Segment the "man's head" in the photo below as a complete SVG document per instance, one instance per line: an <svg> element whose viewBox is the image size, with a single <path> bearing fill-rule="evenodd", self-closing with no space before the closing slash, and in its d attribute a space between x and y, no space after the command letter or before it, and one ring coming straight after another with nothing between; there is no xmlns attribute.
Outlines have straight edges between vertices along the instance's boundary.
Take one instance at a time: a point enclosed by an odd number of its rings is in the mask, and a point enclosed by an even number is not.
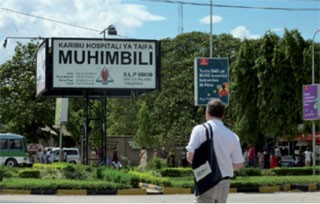
<svg viewBox="0 0 320 204"><path fill-rule="evenodd" d="M212 118L213 117L220 119L223 119L225 112L225 106L220 100L216 99L213 99L209 101L206 107L206 118L207 120Z"/></svg>

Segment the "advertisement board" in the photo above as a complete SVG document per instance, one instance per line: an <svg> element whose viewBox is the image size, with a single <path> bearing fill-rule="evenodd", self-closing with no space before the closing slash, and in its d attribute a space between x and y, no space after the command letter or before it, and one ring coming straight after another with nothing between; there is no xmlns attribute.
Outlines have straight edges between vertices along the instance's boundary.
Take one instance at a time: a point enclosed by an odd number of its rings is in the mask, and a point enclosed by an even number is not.
<svg viewBox="0 0 320 204"><path fill-rule="evenodd" d="M46 78L47 62L48 58L47 54L48 50L48 41L46 38L40 45L37 50L36 69L36 96L40 95L42 93L46 90Z"/></svg>
<svg viewBox="0 0 320 204"><path fill-rule="evenodd" d="M228 67L228 58L195 58L194 63L194 72L195 70L194 76L195 106L204 106L212 99L216 98L221 100L225 105L229 105L229 90Z"/></svg>
<svg viewBox="0 0 320 204"><path fill-rule="evenodd" d="M320 118L320 100L319 102L320 94L320 84L312 84L308 85L303 85L303 119L306 120L319 120Z"/></svg>
<svg viewBox="0 0 320 204"><path fill-rule="evenodd" d="M159 46L157 41L151 40L138 40L116 39L91 39L59 38L52 38L52 89L127 89L134 90L145 89L157 89L158 69L160 61L159 54Z"/></svg>

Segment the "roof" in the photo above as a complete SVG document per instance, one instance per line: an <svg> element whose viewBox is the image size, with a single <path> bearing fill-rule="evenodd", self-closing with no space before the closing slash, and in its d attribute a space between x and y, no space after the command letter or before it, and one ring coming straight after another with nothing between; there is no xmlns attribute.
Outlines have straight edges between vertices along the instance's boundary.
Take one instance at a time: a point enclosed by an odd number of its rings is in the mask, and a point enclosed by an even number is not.
<svg viewBox="0 0 320 204"><path fill-rule="evenodd" d="M22 136L17 134L11 133L0 133L0 138L5 139L3 138L10 139L15 139L19 138L20 139L25 138Z"/></svg>

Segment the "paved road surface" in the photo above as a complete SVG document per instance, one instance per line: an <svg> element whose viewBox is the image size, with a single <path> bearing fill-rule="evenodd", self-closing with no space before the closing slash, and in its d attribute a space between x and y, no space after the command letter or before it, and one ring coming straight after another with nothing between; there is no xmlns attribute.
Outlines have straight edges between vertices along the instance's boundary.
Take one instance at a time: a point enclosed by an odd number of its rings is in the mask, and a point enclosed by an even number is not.
<svg viewBox="0 0 320 204"><path fill-rule="evenodd" d="M0 203L193 203L193 195L190 194L186 195L147 195L143 196L139 195L127 196L118 195L98 196L70 196L48 195L1 195L0 199ZM320 203L320 192L280 192L276 193L233 193L229 194L228 203Z"/></svg>

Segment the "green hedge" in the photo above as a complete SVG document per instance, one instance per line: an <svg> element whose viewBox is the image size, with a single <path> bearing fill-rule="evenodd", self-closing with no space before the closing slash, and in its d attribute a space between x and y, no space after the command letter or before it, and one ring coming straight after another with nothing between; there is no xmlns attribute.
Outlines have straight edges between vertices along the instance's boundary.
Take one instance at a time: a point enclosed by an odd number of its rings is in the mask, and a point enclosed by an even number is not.
<svg viewBox="0 0 320 204"><path fill-rule="evenodd" d="M108 168L103 168L99 170L101 172L98 174L103 174L103 179L107 181L111 181L112 182L121 184L128 185L134 188L137 188L139 183L139 177L132 174L129 174L127 170L119 170Z"/></svg>
<svg viewBox="0 0 320 204"><path fill-rule="evenodd" d="M128 173L137 177L139 181L140 182L152 184L159 185L167 187L173 186L172 185L171 181L167 178L165 178L157 177L147 173L134 171L129 171Z"/></svg>
<svg viewBox="0 0 320 204"><path fill-rule="evenodd" d="M0 188L11 189L20 189L24 190L39 189L86 189L98 190L115 189L127 189L132 187L129 185L103 181L101 180L78 180L58 179L60 180L54 179L49 179L43 180L43 179L19 178L11 178L9 179L4 179L0 184Z"/></svg>
<svg viewBox="0 0 320 204"><path fill-rule="evenodd" d="M35 169L24 169L20 171L19 172L19 177L24 178L40 178L40 171Z"/></svg>
<svg viewBox="0 0 320 204"><path fill-rule="evenodd" d="M240 169L241 170L235 172L234 175L235 173L235 177L240 176L261 176L262 174L262 170L258 168L244 168Z"/></svg>
<svg viewBox="0 0 320 204"><path fill-rule="evenodd" d="M280 176L283 175L312 175L313 173L313 168L311 167L290 167L286 168L276 168L269 170L276 175ZM320 166L317 166L316 169L316 174L319 175L320 173Z"/></svg>
<svg viewBox="0 0 320 204"><path fill-rule="evenodd" d="M185 168L179 167L177 168L165 168L160 170L160 174L164 177L175 177L192 176L193 174L193 172L191 168Z"/></svg>

